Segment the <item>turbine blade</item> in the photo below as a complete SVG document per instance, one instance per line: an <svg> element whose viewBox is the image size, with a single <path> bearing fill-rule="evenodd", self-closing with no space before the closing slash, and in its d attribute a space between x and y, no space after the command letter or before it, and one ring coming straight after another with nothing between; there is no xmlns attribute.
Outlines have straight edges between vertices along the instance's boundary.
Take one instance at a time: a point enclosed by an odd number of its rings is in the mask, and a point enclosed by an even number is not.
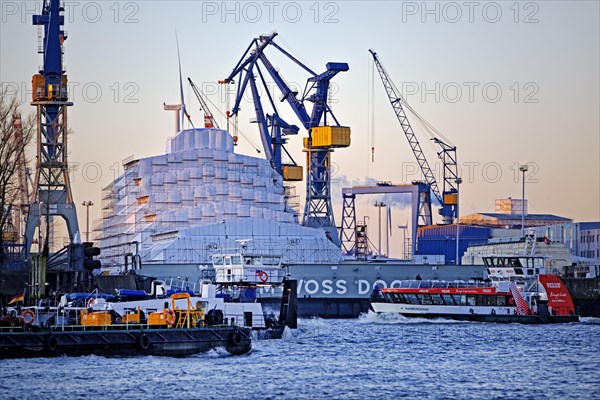
<svg viewBox="0 0 600 400"><path fill-rule="evenodd" d="M181 68L180 51L178 40L177 31L175 31L178 57L179 76L180 84L180 91L181 113L180 118L181 122L181 126L183 130L184 115L194 129L195 127L190 116L187 111L185 103L183 85L182 72Z"/></svg>

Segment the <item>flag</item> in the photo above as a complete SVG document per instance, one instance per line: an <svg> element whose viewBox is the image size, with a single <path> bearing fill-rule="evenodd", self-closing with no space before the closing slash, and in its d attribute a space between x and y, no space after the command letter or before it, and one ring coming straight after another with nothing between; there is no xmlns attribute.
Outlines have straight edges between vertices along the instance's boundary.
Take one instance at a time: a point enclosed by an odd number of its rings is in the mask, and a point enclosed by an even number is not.
<svg viewBox="0 0 600 400"><path fill-rule="evenodd" d="M8 304L8 305L19 302L23 302L24 300L25 294L24 292L19 294L18 294L13 297Z"/></svg>

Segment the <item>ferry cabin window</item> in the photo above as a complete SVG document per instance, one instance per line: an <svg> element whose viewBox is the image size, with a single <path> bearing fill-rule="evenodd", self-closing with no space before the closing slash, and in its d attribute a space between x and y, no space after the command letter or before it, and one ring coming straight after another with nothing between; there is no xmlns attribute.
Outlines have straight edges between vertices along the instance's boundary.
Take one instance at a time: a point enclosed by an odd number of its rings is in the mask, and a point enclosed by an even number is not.
<svg viewBox="0 0 600 400"><path fill-rule="evenodd" d="M476 304L477 306L481 306L485 305L484 295L476 295Z"/></svg>
<svg viewBox="0 0 600 400"><path fill-rule="evenodd" d="M239 256L233 256L232 258L232 262L234 265L238 265L241 264L241 257Z"/></svg>
<svg viewBox="0 0 600 400"><path fill-rule="evenodd" d="M506 297L504 296L496 296L496 300L497 304L495 305L500 306L505 306L506 304Z"/></svg>
<svg viewBox="0 0 600 400"><path fill-rule="evenodd" d="M394 293L392 295L392 301L395 303L400 303L405 304L407 303L405 299L404 298L403 294L399 293L398 294Z"/></svg>
<svg viewBox="0 0 600 400"><path fill-rule="evenodd" d="M421 297L421 304L428 305L434 304L429 294L422 294Z"/></svg>
<svg viewBox="0 0 600 400"><path fill-rule="evenodd" d="M454 299L453 298L451 294L442 294L443 299L446 305L455 305ZM458 295L457 297L459 297Z"/></svg>
<svg viewBox="0 0 600 400"><path fill-rule="evenodd" d="M439 294L431 294L431 299L432 297L433 304L438 305L444 305L444 300L443 300L441 295Z"/></svg>
<svg viewBox="0 0 600 400"><path fill-rule="evenodd" d="M498 296L484 296L485 304L487 306L496 306L497 301L496 297Z"/></svg>
<svg viewBox="0 0 600 400"><path fill-rule="evenodd" d="M520 261L518 258L514 258L513 257L509 258L509 263L510 267L517 268L521 268L522 266Z"/></svg>
<svg viewBox="0 0 600 400"><path fill-rule="evenodd" d="M214 265L223 265L223 258L221 256L217 256L213 258L214 262Z"/></svg>
<svg viewBox="0 0 600 400"><path fill-rule="evenodd" d="M467 295L466 304L466 305L471 306L475 306L476 304L476 296L474 295Z"/></svg>
<svg viewBox="0 0 600 400"><path fill-rule="evenodd" d="M405 298L408 304L420 304L419 299L416 294L404 294Z"/></svg>
<svg viewBox="0 0 600 400"><path fill-rule="evenodd" d="M391 293L387 293L386 292L385 297L388 302L395 303L405 303L404 299L402 295L403 294Z"/></svg>
<svg viewBox="0 0 600 400"><path fill-rule="evenodd" d="M457 305L466 305L467 303L467 296L465 295L453 295L453 297Z"/></svg>

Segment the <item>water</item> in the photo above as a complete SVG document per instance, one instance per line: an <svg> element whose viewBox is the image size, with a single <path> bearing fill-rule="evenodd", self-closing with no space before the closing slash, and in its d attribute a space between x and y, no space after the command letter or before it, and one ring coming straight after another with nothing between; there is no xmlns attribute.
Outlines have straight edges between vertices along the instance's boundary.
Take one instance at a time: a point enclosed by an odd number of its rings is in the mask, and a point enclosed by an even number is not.
<svg viewBox="0 0 600 400"><path fill-rule="evenodd" d="M286 332L283 340L254 341L252 354L234 357L221 350L182 359L158 357L110 358L91 356L74 358L2 360L0 371L0 399L130 399L147 398L170 399L317 399L326 398L361 399L370 398L479 399L483 398L554 399L598 399L600 391L600 319L585 318L578 324L532 326L440 321L410 320L401 317L383 318L369 315L353 320L301 319L299 330Z"/></svg>

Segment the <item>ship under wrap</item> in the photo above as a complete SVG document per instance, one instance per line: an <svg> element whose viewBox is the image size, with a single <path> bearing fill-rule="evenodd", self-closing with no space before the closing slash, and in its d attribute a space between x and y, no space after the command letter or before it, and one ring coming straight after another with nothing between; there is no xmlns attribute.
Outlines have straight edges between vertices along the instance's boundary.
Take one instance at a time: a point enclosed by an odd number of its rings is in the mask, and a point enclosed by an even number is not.
<svg viewBox="0 0 600 400"><path fill-rule="evenodd" d="M249 251L279 255L285 262L318 263L339 262L342 257L341 250L328 240L323 230L304 227L297 224L297 211L290 206L282 178L266 160L235 153L233 139L227 131L216 129L188 129L180 132L168 141L166 154L129 161L124 164L125 172L103 189L102 200L103 218L95 225L96 239L102 250L103 266L124 266L124 253L140 254L142 263L179 264L210 263L210 255L221 249L238 247L237 240L246 240Z"/></svg>

